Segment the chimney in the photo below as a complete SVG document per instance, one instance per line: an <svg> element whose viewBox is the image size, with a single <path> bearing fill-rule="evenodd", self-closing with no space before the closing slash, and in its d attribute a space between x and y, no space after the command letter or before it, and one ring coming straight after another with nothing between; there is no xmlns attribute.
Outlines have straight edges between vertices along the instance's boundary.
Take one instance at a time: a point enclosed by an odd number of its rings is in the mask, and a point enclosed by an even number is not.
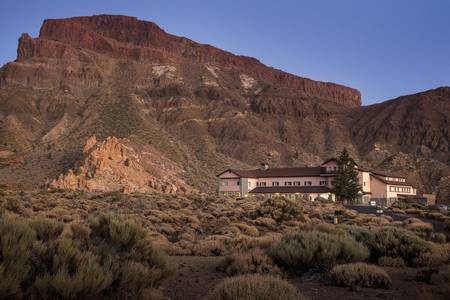
<svg viewBox="0 0 450 300"><path fill-rule="evenodd" d="M260 164L260 169L264 171L268 169L269 167L268 163L263 162L263 163Z"/></svg>

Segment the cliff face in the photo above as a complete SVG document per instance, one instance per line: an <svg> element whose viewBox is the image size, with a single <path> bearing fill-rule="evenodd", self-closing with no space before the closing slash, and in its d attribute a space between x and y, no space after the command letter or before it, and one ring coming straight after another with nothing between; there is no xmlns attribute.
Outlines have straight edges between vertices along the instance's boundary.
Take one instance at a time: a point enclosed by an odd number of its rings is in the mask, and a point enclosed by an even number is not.
<svg viewBox="0 0 450 300"><path fill-rule="evenodd" d="M22 187L35 187L59 177L58 185L88 189L103 177L90 178L83 145L90 136L95 135L102 141L113 135L134 151L138 157L146 157L147 153L160 153L167 161L159 166L162 171L175 163L179 167L170 175L202 191L215 191L215 173L227 167L250 167L266 160L272 165L316 165L325 159L338 153L345 147L361 162L372 167L392 165L390 161L405 165L404 173L431 191L441 177L450 175L448 164L449 95L446 88L422 96L412 95L368 107L360 107L360 93L354 89L331 83L324 83L292 75L266 66L253 58L235 55L208 45L202 45L185 38L167 34L155 24L130 17L102 15L45 21L37 38L24 34L20 37L16 60L0 68L0 142L0 183ZM171 182L164 174L154 175L158 168L149 171L143 166L145 172L164 182ZM108 164L110 168L137 180L140 176L148 182L147 175L137 176L125 173L131 169L118 169ZM110 188L128 186L113 180ZM433 164L432 174L423 166ZM141 174L137 168L134 174Z"/></svg>
<svg viewBox="0 0 450 300"><path fill-rule="evenodd" d="M335 84L320 82L300 77L271 68L264 65L254 58L243 56L238 56L211 46L199 44L185 38L168 34L151 22L142 21L132 17L104 15L89 17L81 17L57 20L46 20L41 28L39 38L33 40L27 35L23 35L19 41L18 61L23 61L32 57L53 58L69 58L75 54L75 49L83 49L88 50L118 59L126 59L141 62L183 61L242 72L269 84L284 88L292 89L297 94L329 100L350 107L360 106L361 102L361 96L358 90Z"/></svg>

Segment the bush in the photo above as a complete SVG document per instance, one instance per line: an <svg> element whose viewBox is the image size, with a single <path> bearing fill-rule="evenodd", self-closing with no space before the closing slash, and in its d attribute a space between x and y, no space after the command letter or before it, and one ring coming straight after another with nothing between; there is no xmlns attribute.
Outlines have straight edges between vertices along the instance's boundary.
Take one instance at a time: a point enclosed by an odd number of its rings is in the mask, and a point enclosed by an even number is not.
<svg viewBox="0 0 450 300"><path fill-rule="evenodd" d="M292 220L296 220L303 221L305 220L303 215L302 208L296 203L283 197L274 197L264 201L257 210L257 217L268 217L273 219L279 224Z"/></svg>
<svg viewBox="0 0 450 300"><path fill-rule="evenodd" d="M356 286L368 287L381 288L389 288L391 284L391 279L389 275L381 268L363 263L353 263L349 264L339 265L333 268L330 272L330 278L336 285L353 287Z"/></svg>
<svg viewBox="0 0 450 300"><path fill-rule="evenodd" d="M402 258L398 257L392 258L394 257L383 256L378 259L378 263L380 266L391 267L402 268L406 266L405 262Z"/></svg>
<svg viewBox="0 0 450 300"><path fill-rule="evenodd" d="M247 300L300 300L304 299L301 293L291 284L279 278L267 275L243 275L226 279L222 283L218 284L210 294L208 299L213 300L234 300L238 299Z"/></svg>
<svg viewBox="0 0 450 300"><path fill-rule="evenodd" d="M413 233L403 229L392 227L386 227L370 230L365 228L353 226L346 227L348 231L355 239L368 247L370 251L371 260L376 261L382 256L395 257L400 257L409 265L413 266L418 265L421 257L431 250L431 244L420 238Z"/></svg>
<svg viewBox="0 0 450 300"><path fill-rule="evenodd" d="M312 268L328 268L340 263L363 261L369 256L368 250L365 246L357 242L352 238L345 234L335 234L313 230L310 231L300 231L294 234L290 234L283 236L282 240L271 249L271 254L277 263L286 269L295 273L307 271Z"/></svg>
<svg viewBox="0 0 450 300"><path fill-rule="evenodd" d="M280 274L281 272L277 266L276 266L271 258L260 249L254 249L249 252L243 253L236 253L225 257L219 265L217 269L231 276L237 275L248 274Z"/></svg>
<svg viewBox="0 0 450 300"><path fill-rule="evenodd" d="M56 221L42 218L28 220L3 215L0 219L0 295L11 298L80 299L94 298L99 299L139 298L143 295L156 294L152 292L170 272L165 255L152 247L151 242L147 240L145 230L134 222L111 216L102 216L90 220L89 228L75 223L71 228L72 234L61 235L63 228L62 224Z"/></svg>

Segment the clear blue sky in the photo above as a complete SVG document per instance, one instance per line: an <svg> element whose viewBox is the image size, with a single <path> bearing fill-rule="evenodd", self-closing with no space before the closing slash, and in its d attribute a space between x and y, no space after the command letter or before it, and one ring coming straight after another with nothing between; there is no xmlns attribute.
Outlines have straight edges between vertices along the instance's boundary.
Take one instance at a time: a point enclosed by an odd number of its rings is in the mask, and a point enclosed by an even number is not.
<svg viewBox="0 0 450 300"><path fill-rule="evenodd" d="M235 53L256 57L266 64L298 75L318 80L335 82L357 88L363 93L363 104L370 104L403 95L450 84L450 0L312 0L308 1L272 0L237 1L229 0L206 1L142 0L0 0L0 65L15 59L18 36L23 32L29 32L33 37L37 35L42 21L47 18L58 18L106 13L128 15L155 22L168 32L187 37L202 43L207 43Z"/></svg>

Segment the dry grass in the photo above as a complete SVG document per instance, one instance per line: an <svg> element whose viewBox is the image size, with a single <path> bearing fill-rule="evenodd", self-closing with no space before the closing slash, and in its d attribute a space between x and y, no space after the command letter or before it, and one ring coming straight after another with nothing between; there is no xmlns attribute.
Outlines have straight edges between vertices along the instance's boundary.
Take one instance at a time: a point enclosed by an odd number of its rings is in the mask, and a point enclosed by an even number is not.
<svg viewBox="0 0 450 300"><path fill-rule="evenodd" d="M305 299L295 286L277 277L266 275L243 275L235 277L228 278L218 285L210 294L208 299L213 300L295 300L300 300Z"/></svg>
<svg viewBox="0 0 450 300"><path fill-rule="evenodd" d="M381 268L363 263L353 263L351 264L339 265L333 268L330 272L330 278L336 285L353 287L356 286L368 287L381 288L389 288L391 284L391 279L389 275Z"/></svg>
<svg viewBox="0 0 450 300"><path fill-rule="evenodd" d="M226 273L227 275L231 276L247 274L281 274L280 270L274 263L271 257L270 257L263 251L259 249L254 249L248 252L243 252L235 253L231 255L225 257L217 268L219 270Z"/></svg>

